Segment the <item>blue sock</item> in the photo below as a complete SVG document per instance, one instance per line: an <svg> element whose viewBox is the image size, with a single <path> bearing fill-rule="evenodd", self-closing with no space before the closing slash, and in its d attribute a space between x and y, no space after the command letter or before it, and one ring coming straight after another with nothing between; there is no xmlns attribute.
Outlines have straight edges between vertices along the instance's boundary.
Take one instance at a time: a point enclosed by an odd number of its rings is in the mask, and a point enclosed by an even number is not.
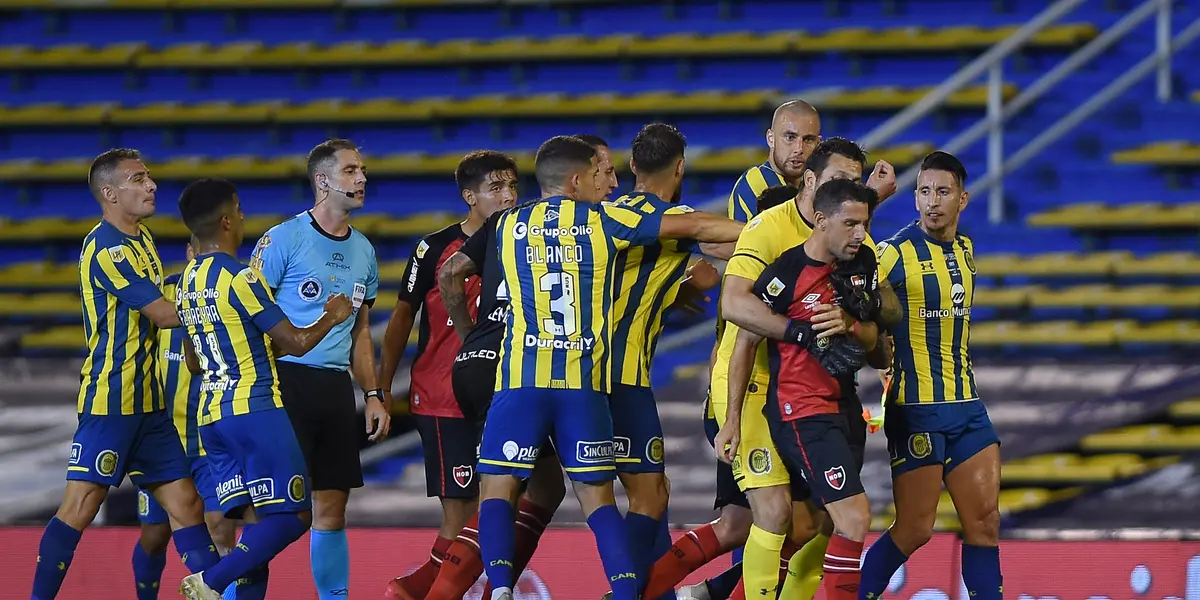
<svg viewBox="0 0 1200 600"><path fill-rule="evenodd" d="M140 542L134 545L132 557L132 564L136 589L136 600L157 600L162 575L167 561L165 552L151 556L146 554Z"/></svg>
<svg viewBox="0 0 1200 600"><path fill-rule="evenodd" d="M312 529L310 540L310 562L319 600L333 600L348 597L350 569L349 543L345 530L325 531Z"/></svg>
<svg viewBox="0 0 1200 600"><path fill-rule="evenodd" d="M225 589L222 596L223 600L236 600L236 598L238 582L236 581ZM242 538L249 529L253 527L253 523L246 523L243 527L242 532L237 541L240 542Z"/></svg>
<svg viewBox="0 0 1200 600"><path fill-rule="evenodd" d="M204 582L214 590L224 590L236 580L249 574L257 568L266 564L286 547L300 538L309 526L294 513L280 513L262 516L252 530L244 532L234 549L217 564L204 572Z"/></svg>
<svg viewBox="0 0 1200 600"><path fill-rule="evenodd" d="M744 546L740 546L731 551L732 565L738 565L742 562L744 551Z"/></svg>
<svg viewBox="0 0 1200 600"><path fill-rule="evenodd" d="M269 571L269 565L264 565L254 570L237 580L236 587L232 586L226 590L225 600L265 600L266 596ZM228 595L232 592L233 596Z"/></svg>
<svg viewBox="0 0 1200 600"><path fill-rule="evenodd" d="M1002 598L1003 586L998 547L969 545L964 543L961 549L962 579L968 590L969 597L975 600L998 600Z"/></svg>
<svg viewBox="0 0 1200 600"><path fill-rule="evenodd" d="M886 532L871 545L861 563L861 579L858 598L872 600L881 597L888 585L893 574L909 559L895 544L890 537L890 532Z"/></svg>
<svg viewBox="0 0 1200 600"><path fill-rule="evenodd" d="M208 570L219 562L221 558L205 524L200 524L180 529L173 532L172 537L174 544L184 563L191 573L196 573Z"/></svg>
<svg viewBox="0 0 1200 600"><path fill-rule="evenodd" d="M641 585L634 569L634 563L629 551L630 546L624 534L621 515L615 505L606 505L597 509L588 517L587 522L596 539L598 550L613 593L612 600L636 600L639 596Z"/></svg>
<svg viewBox="0 0 1200 600"><path fill-rule="evenodd" d="M493 498L482 501L479 508L479 540L482 558L487 578L493 589L504 588L513 588L513 564L515 548L514 536L515 530L515 509L507 500Z"/></svg>
<svg viewBox="0 0 1200 600"><path fill-rule="evenodd" d="M742 563L739 562L734 565L719 575L706 581L711 600L727 600L732 594L742 576Z"/></svg>
<svg viewBox="0 0 1200 600"><path fill-rule="evenodd" d="M646 574L648 575L650 567L670 550L672 543L672 539L670 531L670 522L666 511L659 520L659 525L658 530L651 553L651 557ZM674 592L667 592L657 600L675 600L675 596ZM639 579L644 587L648 582L648 577Z"/></svg>
<svg viewBox="0 0 1200 600"><path fill-rule="evenodd" d="M650 568L656 558L652 554L660 524L660 520L638 513L628 512L624 520L626 537L629 549L629 554L634 566L634 570L639 581L644 583Z"/></svg>
<svg viewBox="0 0 1200 600"><path fill-rule="evenodd" d="M50 520L45 530L39 546L32 593L33 600L51 600L57 596L71 562L82 533L72 528L64 522L55 517Z"/></svg>

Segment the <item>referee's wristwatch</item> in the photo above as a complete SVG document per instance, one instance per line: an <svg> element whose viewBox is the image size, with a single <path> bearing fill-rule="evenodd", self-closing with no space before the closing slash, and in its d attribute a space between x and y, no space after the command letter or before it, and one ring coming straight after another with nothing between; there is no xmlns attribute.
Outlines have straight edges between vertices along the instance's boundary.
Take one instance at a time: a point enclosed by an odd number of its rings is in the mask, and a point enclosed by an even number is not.
<svg viewBox="0 0 1200 600"><path fill-rule="evenodd" d="M377 399L382 405L383 401L383 391L379 388L375 389L364 391L364 402L368 401L373 398Z"/></svg>

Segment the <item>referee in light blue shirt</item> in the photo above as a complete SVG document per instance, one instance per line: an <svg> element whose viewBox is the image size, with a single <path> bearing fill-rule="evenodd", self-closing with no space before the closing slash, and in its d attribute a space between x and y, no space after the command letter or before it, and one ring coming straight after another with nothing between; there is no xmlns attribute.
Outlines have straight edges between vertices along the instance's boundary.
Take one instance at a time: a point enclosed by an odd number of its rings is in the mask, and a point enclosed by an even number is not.
<svg viewBox="0 0 1200 600"><path fill-rule="evenodd" d="M362 423L357 417L355 393L347 370L352 368L366 399L366 429L372 442L386 437L390 426L389 407L385 407L376 380L373 348L369 327L369 310L377 295L378 267L374 247L362 233L349 226L349 213L364 206L366 167L356 146L348 140L332 139L317 145L308 155L307 174L315 195L314 207L270 229L257 243L251 264L261 270L278 303L293 323L310 323L319 318L327 297L338 292L350 296L356 316L335 327L313 350L300 357L289 356L278 359L279 384L283 400L307 463L313 491L313 518L310 560L320 600L343 600L349 593L349 549L345 529L345 511L350 489L364 485L358 451L363 434Z"/></svg>

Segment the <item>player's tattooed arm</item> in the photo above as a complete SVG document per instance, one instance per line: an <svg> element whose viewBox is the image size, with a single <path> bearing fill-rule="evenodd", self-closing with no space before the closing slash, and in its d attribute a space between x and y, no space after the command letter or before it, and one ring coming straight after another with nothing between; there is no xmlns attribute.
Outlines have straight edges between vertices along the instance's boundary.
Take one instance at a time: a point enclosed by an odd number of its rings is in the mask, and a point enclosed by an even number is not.
<svg viewBox="0 0 1200 600"><path fill-rule="evenodd" d="M879 283L879 291L882 307L880 313L880 317L883 322L879 324L883 330L894 326L902 320L903 316L903 308L897 295L889 282L885 280L881 279Z"/></svg>
<svg viewBox="0 0 1200 600"><path fill-rule="evenodd" d="M470 276L478 274L478 266L467 256L461 252L456 252L447 259L439 269L437 276L440 294L460 340L464 340L475 324L470 315L466 292L466 281Z"/></svg>
<svg viewBox="0 0 1200 600"><path fill-rule="evenodd" d="M891 367L893 351L891 346L892 342L891 338L886 332L880 331L875 347L867 353L866 358L867 364L874 369L886 370Z"/></svg>

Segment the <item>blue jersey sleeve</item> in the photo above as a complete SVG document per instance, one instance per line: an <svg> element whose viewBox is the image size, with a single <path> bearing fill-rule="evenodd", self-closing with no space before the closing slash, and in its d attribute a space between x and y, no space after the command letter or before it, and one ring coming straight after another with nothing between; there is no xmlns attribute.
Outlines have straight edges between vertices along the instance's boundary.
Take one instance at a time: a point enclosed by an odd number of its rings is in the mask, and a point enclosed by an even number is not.
<svg viewBox="0 0 1200 600"><path fill-rule="evenodd" d="M93 269L98 287L113 295L136 310L140 309L162 297L161 289L133 265L132 249L120 244L105 248L99 248L93 253L92 260L97 268Z"/></svg>
<svg viewBox="0 0 1200 600"><path fill-rule="evenodd" d="M246 309L247 315L258 330L265 333L286 318L285 314L275 302L272 294L265 281L253 266L244 269L235 276L231 285L232 292Z"/></svg>
<svg viewBox="0 0 1200 600"><path fill-rule="evenodd" d="M284 275L287 269L288 251L286 240L273 240L272 233L279 233L277 226L264 234L258 242L253 252L250 264L260 273L267 286L274 290L278 290L281 286Z"/></svg>
<svg viewBox="0 0 1200 600"><path fill-rule="evenodd" d="M640 246L649 245L657 242L661 225L662 211L656 209L649 205L644 205L646 209L633 209L610 204L602 204L598 207L601 226L604 231L618 249L623 249L630 246Z"/></svg>

